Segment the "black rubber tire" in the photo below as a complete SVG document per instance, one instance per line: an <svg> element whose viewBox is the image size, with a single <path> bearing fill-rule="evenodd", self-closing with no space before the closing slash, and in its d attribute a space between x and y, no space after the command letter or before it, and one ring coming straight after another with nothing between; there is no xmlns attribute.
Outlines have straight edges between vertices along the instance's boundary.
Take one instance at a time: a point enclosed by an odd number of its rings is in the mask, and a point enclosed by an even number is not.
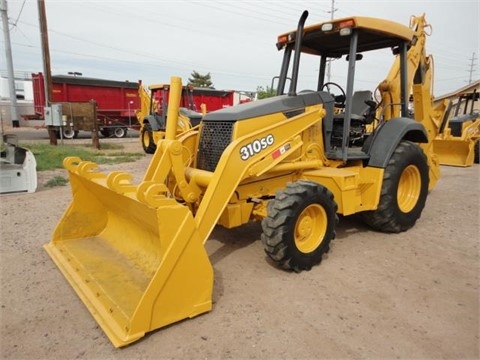
<svg viewBox="0 0 480 360"><path fill-rule="evenodd" d="M115 138L125 138L127 135L127 129L128 128L119 126L120 127L115 127L113 130L113 134Z"/></svg>
<svg viewBox="0 0 480 360"><path fill-rule="evenodd" d="M296 272L307 270L320 263L324 253L328 252L331 240L335 238L335 229L338 218L336 213L337 207L332 194L327 188L314 182L301 180L294 183L288 183L286 188L277 192L275 198L268 203L267 210L267 215L262 222L262 233L261 238L266 254L283 269L292 270Z"/></svg>
<svg viewBox="0 0 480 360"><path fill-rule="evenodd" d="M141 138L142 146L146 154L154 154L156 150L156 145L153 138L153 132L152 132L150 124L144 124L144 125L141 130Z"/></svg>
<svg viewBox="0 0 480 360"><path fill-rule="evenodd" d="M362 218L365 223L374 229L378 231L390 233L397 233L405 231L413 227L416 222L420 217L426 202L428 193L429 177L429 170L426 156L420 147L415 143L408 141L402 141L396 148L385 169L378 208L373 211L369 211L361 213Z"/></svg>
<svg viewBox="0 0 480 360"><path fill-rule="evenodd" d="M106 138L110 137L111 135L111 133L109 129L104 129L99 132Z"/></svg>
<svg viewBox="0 0 480 360"><path fill-rule="evenodd" d="M479 156L480 148L480 140L477 140L474 146L474 162L475 164L479 164L480 162Z"/></svg>

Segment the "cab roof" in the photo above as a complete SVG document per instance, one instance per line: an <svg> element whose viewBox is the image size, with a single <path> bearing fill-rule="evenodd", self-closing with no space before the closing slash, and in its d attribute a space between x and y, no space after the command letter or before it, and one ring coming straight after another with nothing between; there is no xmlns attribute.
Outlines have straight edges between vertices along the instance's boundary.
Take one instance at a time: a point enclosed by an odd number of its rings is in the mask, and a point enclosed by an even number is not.
<svg viewBox="0 0 480 360"><path fill-rule="evenodd" d="M354 29L359 33L357 52L361 52L397 46L403 42L408 42L412 40L415 32L407 26L391 21L369 17L350 17L332 20L309 26L304 28L303 43L301 49L302 52L317 55L325 55L333 57L339 57L349 53L351 36L347 35L341 35L340 30L349 28ZM280 50L286 45L295 41L296 35L296 31L292 31L278 36L277 48ZM332 24L332 29L326 31L324 27L330 26L327 24Z"/></svg>

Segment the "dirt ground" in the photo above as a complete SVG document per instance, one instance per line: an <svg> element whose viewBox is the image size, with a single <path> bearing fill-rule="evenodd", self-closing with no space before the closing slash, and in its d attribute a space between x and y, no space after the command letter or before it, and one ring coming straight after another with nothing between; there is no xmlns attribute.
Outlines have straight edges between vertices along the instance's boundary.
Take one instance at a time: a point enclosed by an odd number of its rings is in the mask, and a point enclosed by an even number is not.
<svg viewBox="0 0 480 360"><path fill-rule="evenodd" d="M1 310L1 359L295 359L479 359L479 237L480 169L477 165L470 168L442 167L443 177L429 196L422 216L413 229L403 234L384 234L371 231L355 218L341 218L331 251L321 264L310 271L297 274L279 270L267 260L259 240L261 231L258 223L231 230L216 228L206 246L215 271L214 306L211 312L150 333L140 341L121 349L115 349L42 247L48 241L60 217L71 199L70 187L45 188L44 183L55 174L65 174L63 170L38 173L40 186L35 194L0 195L1 219ZM138 182L149 163L150 155L134 163L111 166L106 170L125 170L135 174ZM138 141L132 139L130 146L140 148Z"/></svg>

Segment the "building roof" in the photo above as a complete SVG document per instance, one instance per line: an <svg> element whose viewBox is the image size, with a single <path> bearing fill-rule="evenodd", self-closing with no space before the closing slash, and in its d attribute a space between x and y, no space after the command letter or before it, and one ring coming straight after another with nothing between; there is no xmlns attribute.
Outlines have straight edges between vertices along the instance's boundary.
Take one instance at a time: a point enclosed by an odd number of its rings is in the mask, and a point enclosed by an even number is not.
<svg viewBox="0 0 480 360"><path fill-rule="evenodd" d="M464 93L472 92L472 91L476 89L480 89L480 80L476 80L456 90L446 94L439 96L434 99L434 101L438 101L449 98L457 97Z"/></svg>

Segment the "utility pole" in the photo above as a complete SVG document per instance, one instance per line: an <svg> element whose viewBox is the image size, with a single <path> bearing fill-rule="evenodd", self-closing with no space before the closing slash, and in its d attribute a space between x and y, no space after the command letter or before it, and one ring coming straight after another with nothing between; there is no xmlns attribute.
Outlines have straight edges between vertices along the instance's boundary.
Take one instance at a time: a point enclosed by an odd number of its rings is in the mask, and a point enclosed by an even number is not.
<svg viewBox="0 0 480 360"><path fill-rule="evenodd" d="M335 0L331 0L331 9L330 11L326 11L331 14L330 19L333 20L334 18L334 14L338 9L335 8ZM331 65L332 59L329 59L327 65L327 82L330 82L331 80Z"/></svg>
<svg viewBox="0 0 480 360"><path fill-rule="evenodd" d="M2 18L3 26L4 37L5 47L5 51L7 66L9 88L10 98L10 107L11 121L14 128L19 128L19 119L17 111L17 107L16 94L14 73L13 66L13 62L11 46L9 29L7 9L7 0L0 0L0 9Z"/></svg>
<svg viewBox="0 0 480 360"><path fill-rule="evenodd" d="M45 0L37 0L38 7L39 19L41 35L42 51L43 60L44 76L45 100L45 105L46 107L50 106L52 99L52 80L50 58L47 24L45 5ZM55 128L56 127L50 126L47 127L51 146L52 145L57 145L57 138Z"/></svg>
<svg viewBox="0 0 480 360"><path fill-rule="evenodd" d="M469 72L469 80L468 82L469 84L472 83L473 79L474 67L476 65L475 61L477 60L475 52L473 52L472 57L473 58L469 59L470 61L470 70L466 70Z"/></svg>

